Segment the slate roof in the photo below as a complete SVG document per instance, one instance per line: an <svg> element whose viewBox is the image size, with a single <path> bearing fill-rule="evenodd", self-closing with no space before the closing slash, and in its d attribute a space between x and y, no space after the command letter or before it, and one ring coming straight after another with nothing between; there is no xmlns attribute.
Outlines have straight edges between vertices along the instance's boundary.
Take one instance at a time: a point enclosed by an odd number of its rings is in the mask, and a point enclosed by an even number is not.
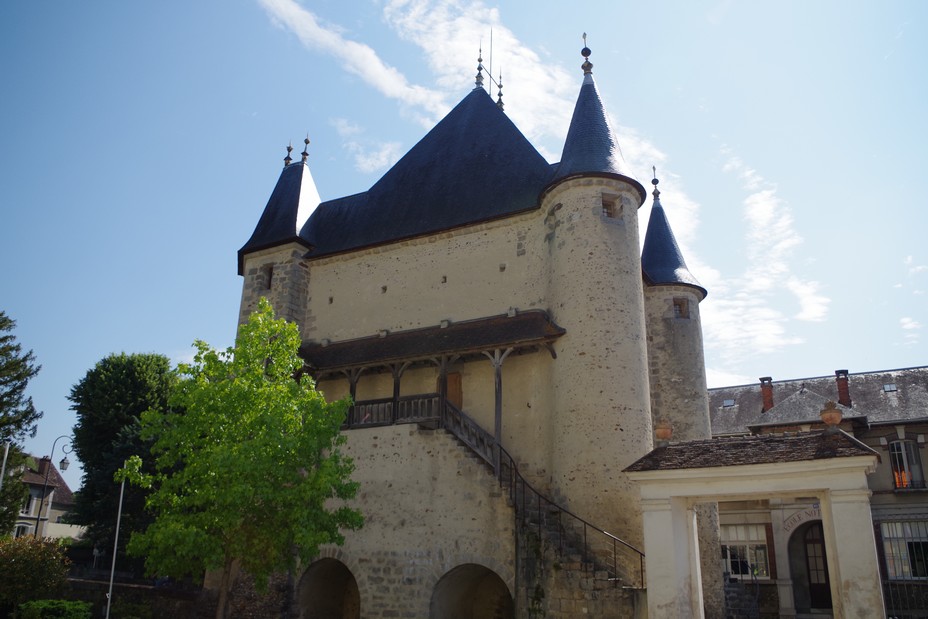
<svg viewBox="0 0 928 619"><path fill-rule="evenodd" d="M845 432L838 430L833 432L822 431L791 434L768 434L690 441L658 447L626 468L627 472L721 467L806 461L832 458L868 455L879 455L873 450Z"/></svg>
<svg viewBox="0 0 928 619"><path fill-rule="evenodd" d="M638 190L642 204L646 197L645 189L634 177L624 160L618 142L606 115L605 109L591 73L586 73L584 78L573 114L555 180L562 180L572 176L601 174L619 176Z"/></svg>
<svg viewBox="0 0 928 619"><path fill-rule="evenodd" d="M242 274L245 254L289 242L296 241L305 244L299 237L299 232L311 213L320 204L320 198L307 163L299 162L284 167L278 179L277 183L252 235L238 253L238 274Z"/></svg>
<svg viewBox="0 0 928 619"><path fill-rule="evenodd" d="M772 382L774 407L766 412L762 412L762 398L760 384L755 384L709 389L709 399L713 435L745 433L754 428L780 424L815 423L820 421L818 415L825 401L839 401L835 376L826 376L776 381ZM910 368L848 374L851 407L838 406L846 419L857 420L868 425L889 424L900 421L928 421L928 366ZM895 385L895 391L884 391L884 385ZM733 405L725 406L726 399L732 401Z"/></svg>
<svg viewBox="0 0 928 619"><path fill-rule="evenodd" d="M684 285L699 289L704 299L707 293L688 269L659 199L659 192L655 185L654 197L641 257L642 267L646 282L652 285Z"/></svg>
<svg viewBox="0 0 928 619"><path fill-rule="evenodd" d="M53 500L54 505L74 505L73 493L56 467L48 458L33 458L36 464L36 468L27 466L23 474L22 481L27 484L37 486L41 489L45 482L46 466L51 466L48 476L48 489L55 489Z"/></svg>
<svg viewBox="0 0 928 619"><path fill-rule="evenodd" d="M351 367L384 365L392 362L432 358L440 355L453 353L462 355L497 348L515 348L536 347L548 344L565 333L564 329L555 324L543 310L526 310L513 316L501 315L449 324L445 327L435 326L387 334L383 337L375 336L338 342L325 345L318 343L303 344L299 352L311 369L328 371Z"/></svg>
<svg viewBox="0 0 928 619"><path fill-rule="evenodd" d="M476 88L366 192L321 203L300 231L300 237L313 247L308 257L322 256L435 232L506 216L538 207L540 193L552 178L551 167L482 88Z"/></svg>

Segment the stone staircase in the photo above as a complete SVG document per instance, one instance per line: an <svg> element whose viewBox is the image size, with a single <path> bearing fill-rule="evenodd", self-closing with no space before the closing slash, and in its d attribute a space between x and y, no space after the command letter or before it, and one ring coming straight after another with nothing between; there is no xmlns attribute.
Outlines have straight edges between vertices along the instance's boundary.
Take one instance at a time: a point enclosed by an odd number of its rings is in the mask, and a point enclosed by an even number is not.
<svg viewBox="0 0 928 619"><path fill-rule="evenodd" d="M519 472L514 460L501 448L497 449L493 438L462 412L448 405L450 416L444 416L436 431L449 433L478 465L485 467L497 482L498 496L505 495L514 513L518 538L518 608L524 609L519 617L557 619L591 616L603 619L614 619L646 616L643 554L624 542L574 515L535 490Z"/></svg>

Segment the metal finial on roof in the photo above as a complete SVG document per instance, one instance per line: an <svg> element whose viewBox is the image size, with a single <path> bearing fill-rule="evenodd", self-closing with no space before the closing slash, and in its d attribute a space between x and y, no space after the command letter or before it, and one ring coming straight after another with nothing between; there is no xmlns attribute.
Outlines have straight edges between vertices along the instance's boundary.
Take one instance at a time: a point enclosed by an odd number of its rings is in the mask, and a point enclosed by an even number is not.
<svg viewBox="0 0 928 619"><path fill-rule="evenodd" d="M478 52L478 64L476 77L475 84L477 88L483 88L483 77L482 73L483 69L482 61L483 63L482 52L482 44Z"/></svg>
<svg viewBox="0 0 928 619"><path fill-rule="evenodd" d="M304 149L301 154L303 164L307 162L308 156L308 146L310 142L308 135L304 139Z"/></svg>
<svg viewBox="0 0 928 619"><path fill-rule="evenodd" d="M504 110L504 104L502 98L502 89L503 87L501 70L500 69L499 80L497 84L498 90L498 95L497 106L500 110Z"/></svg>
<svg viewBox="0 0 928 619"><path fill-rule="evenodd" d="M581 66L585 74L590 74L593 67L593 64L589 61L589 57L591 54L591 50L587 46L587 34L584 32L582 37L584 45L583 49L581 50L581 54L585 59L584 63Z"/></svg>
<svg viewBox="0 0 928 619"><path fill-rule="evenodd" d="M656 166L652 166L653 178L651 182L654 187L654 191L652 193L656 202L659 200L660 192L658 188L659 181L656 176Z"/></svg>
<svg viewBox="0 0 928 619"><path fill-rule="evenodd" d="M292 159L290 155L293 149L292 147L292 143L288 143L287 149L287 155L284 160L285 166L285 167L289 166L292 161Z"/></svg>

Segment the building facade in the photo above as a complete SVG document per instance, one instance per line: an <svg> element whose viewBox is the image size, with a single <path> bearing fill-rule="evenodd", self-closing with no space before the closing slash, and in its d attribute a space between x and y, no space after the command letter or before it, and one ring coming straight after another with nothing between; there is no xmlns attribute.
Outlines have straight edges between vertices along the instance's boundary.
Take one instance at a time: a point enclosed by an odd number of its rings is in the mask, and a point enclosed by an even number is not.
<svg viewBox="0 0 928 619"><path fill-rule="evenodd" d="M74 503L73 493L58 470L48 457L38 458L29 457L30 463L23 472L22 483L26 486L28 493L16 521L13 533L14 537L33 535L40 538L77 539L83 534L83 527L64 522L66 514L73 509Z"/></svg>
<svg viewBox="0 0 928 619"><path fill-rule="evenodd" d="M821 410L833 409L841 412L840 428L877 453L881 459L868 479L872 520L879 574L887 617L928 617L928 491L924 480L925 436L928 431L928 366L904 369L859 373L837 370L832 376L776 381L764 376L758 384L709 390L713 434L718 437L812 433L822 428ZM821 505L812 497L794 496L720 504L722 558L730 579L739 583L761 615L784 617L831 616L833 606L828 579L828 563L836 558L825 551ZM870 536L867 531L838 540L837 552Z"/></svg>
<svg viewBox="0 0 928 619"><path fill-rule="evenodd" d="M642 514L638 490L622 470L652 449L654 425L672 424L682 439L710 437L699 306L706 293L686 267L661 204L656 178L642 252L639 213L648 193L626 165L593 78L589 49L584 48L580 90L560 161L552 165L539 154L482 87L482 65L474 89L367 192L322 202L311 174L307 148L295 162L290 155L252 236L238 253L238 269L244 280L240 316L243 321L262 296L270 300L278 314L299 325L307 367L328 399L350 395L355 403L346 422L346 452L354 458L365 527L307 567L299 585L299 605L305 617L629 617L645 613ZM721 569L713 556L704 568L709 615L721 613ZM717 546L714 505L704 508L707 543Z"/></svg>

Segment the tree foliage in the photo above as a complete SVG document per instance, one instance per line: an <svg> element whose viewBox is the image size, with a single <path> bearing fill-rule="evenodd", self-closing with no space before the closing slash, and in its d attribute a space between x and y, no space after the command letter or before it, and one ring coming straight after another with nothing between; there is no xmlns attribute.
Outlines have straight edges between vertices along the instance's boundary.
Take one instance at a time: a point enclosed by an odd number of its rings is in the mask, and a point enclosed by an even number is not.
<svg viewBox="0 0 928 619"><path fill-rule="evenodd" d="M31 536L25 536L17 538L0 538L0 609L16 608L20 603L30 600L53 597L64 584L68 569L69 562L58 542L45 539L38 539Z"/></svg>
<svg viewBox="0 0 928 619"><path fill-rule="evenodd" d="M16 323L0 310L0 459L3 459L3 445L9 442L10 448L6 471L7 476L3 481L3 487L0 491L0 534L11 532L25 495L25 488L21 482L24 459L19 446L26 437L34 437L37 423L43 414L36 410L30 397L24 395L29 382L42 368L36 364L32 350L24 353L12 332Z"/></svg>
<svg viewBox="0 0 928 619"><path fill-rule="evenodd" d="M75 499L75 508L70 518L70 522L87 526L87 538L108 551L112 548L120 489L113 481L114 474L128 457L135 454L146 454L152 443L141 438L140 415L148 409L165 410L175 378L167 357L159 354L130 354L120 353L107 356L96 364L71 390L69 398L78 419L73 432L73 447L84 468L81 488ZM144 530L152 520L145 508L146 490L138 487L127 487L123 503L122 539L129 539L125 532Z"/></svg>
<svg viewBox="0 0 928 619"><path fill-rule="evenodd" d="M182 577L222 568L219 616L223 616L234 561L261 584L275 571L293 568L297 559L308 563L322 544L343 542L342 530L361 527L362 515L345 503L356 494L357 484L349 480L354 465L338 448L345 441L338 432L347 412L347 400L327 404L308 376L301 374L302 362L297 353L300 341L297 327L275 317L270 304L264 299L239 332L236 346L220 353L197 341L195 363L179 365L180 379L167 412L151 411L142 416L143 435L155 439L152 450L158 471L148 503L157 519L143 534L134 534L128 549L146 557L146 568L153 574Z"/></svg>
<svg viewBox="0 0 928 619"><path fill-rule="evenodd" d="M41 367L35 364L34 356L31 350L23 354L22 347L11 332L17 323L0 310L0 440L18 442L35 435L37 422L43 414L34 408L31 398L24 394L29 381L38 374Z"/></svg>

